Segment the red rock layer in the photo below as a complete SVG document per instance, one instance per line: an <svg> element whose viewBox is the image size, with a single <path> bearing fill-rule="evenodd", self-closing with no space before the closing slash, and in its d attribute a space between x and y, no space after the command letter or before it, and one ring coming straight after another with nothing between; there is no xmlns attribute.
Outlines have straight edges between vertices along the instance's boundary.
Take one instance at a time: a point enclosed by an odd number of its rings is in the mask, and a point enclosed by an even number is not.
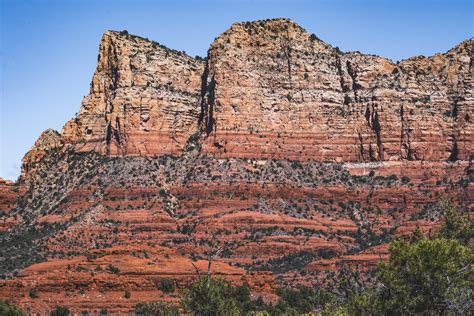
<svg viewBox="0 0 474 316"><path fill-rule="evenodd" d="M238 284L249 283L255 296L262 295L271 300L276 286L325 282L326 277L342 265L368 270L387 257L387 242L398 236L410 236L417 227L429 235L439 226L440 214L433 205L446 198L465 209L471 209L474 202L472 194L473 184L464 180L472 171L468 163L393 162L336 165L279 161L216 160L212 158L168 158L157 163L156 158L116 158L104 162L100 170L95 170L96 162L73 156L66 159L77 160L75 167L67 172L62 182L69 188L52 209L37 214L33 223L36 232L49 232L44 239L32 242L48 260L19 271L14 279L1 282L0 294L34 311L50 310L58 305L69 305L73 311L99 311L103 308L119 313L131 310L136 302L160 299L176 299L176 294L165 295L154 286L160 278L172 278L181 288L197 276L192 266L192 261L203 270L208 253L222 246L226 250L214 260L214 275L232 280ZM39 191L48 192L61 176L43 178L43 170L53 176L60 167L52 161L35 175L42 186ZM55 196L50 191L40 199L31 196L30 206ZM74 174L78 169L82 175L90 171L86 168L92 168L85 183ZM34 288L39 292L39 298L31 298L28 293ZM133 294L130 300L123 297L126 288ZM119 273L110 272L109 264L119 269ZM75 185L69 185L69 178L77 181Z"/></svg>
<svg viewBox="0 0 474 316"><path fill-rule="evenodd" d="M14 183L10 181L0 178L0 232L4 232L11 228L20 222L20 219L17 217L13 217L9 216L10 212L16 207L16 200L18 196L18 190Z"/></svg>
<svg viewBox="0 0 474 316"><path fill-rule="evenodd" d="M16 205L15 206L15 202L17 195L17 193L13 182L0 178L0 212L5 213L9 213Z"/></svg>
<svg viewBox="0 0 474 316"><path fill-rule="evenodd" d="M139 245L137 246L114 247L103 250L92 250L85 256L78 256L71 259L54 260L34 265L24 270L15 279L4 282L0 288L0 297L15 301L29 313L37 313L45 315L57 306L68 306L71 311L81 311L88 310L93 313L98 313L104 309L113 314L122 314L127 315L130 310L134 310L136 304L145 301L162 300L179 301L179 292L196 278L196 268L205 274L207 270L207 262L202 260L192 261L188 258L181 256L171 249L157 246ZM232 281L235 285L249 284L254 288L266 292L271 291L273 285L271 277L264 273L247 274L243 269L230 266L224 263L216 262L214 266L214 274ZM166 293L159 289L160 281L164 279L172 279L177 290L173 293ZM32 288L36 291L38 297L30 297L28 294ZM130 297L125 297L125 291L129 291Z"/></svg>

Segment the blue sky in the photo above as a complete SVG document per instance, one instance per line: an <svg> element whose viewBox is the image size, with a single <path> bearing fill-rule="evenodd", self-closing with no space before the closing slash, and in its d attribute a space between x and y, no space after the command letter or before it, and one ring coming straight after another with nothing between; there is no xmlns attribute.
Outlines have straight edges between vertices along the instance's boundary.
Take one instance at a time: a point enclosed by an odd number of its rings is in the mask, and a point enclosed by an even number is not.
<svg viewBox="0 0 474 316"><path fill-rule="evenodd" d="M290 18L310 32L344 51L359 51L398 60L417 55L431 55L448 50L464 40L473 36L473 5L471 0L351 0L297 0L279 1L262 0L192 1L98 0L66 1L0 0L1 27L0 50L0 151L0 177L13 180L19 175L21 159L44 129L53 128L60 131L63 125L78 112L83 97L87 94L96 63L99 43L102 33L109 29L122 30L155 40L177 50L184 50L191 55L205 56L209 44L234 22L280 17Z"/></svg>

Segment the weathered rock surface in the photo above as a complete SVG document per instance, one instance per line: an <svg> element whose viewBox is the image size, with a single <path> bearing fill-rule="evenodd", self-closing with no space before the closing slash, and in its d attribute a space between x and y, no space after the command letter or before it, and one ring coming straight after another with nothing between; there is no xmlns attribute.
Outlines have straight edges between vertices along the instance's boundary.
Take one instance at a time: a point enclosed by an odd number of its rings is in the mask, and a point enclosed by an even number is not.
<svg viewBox="0 0 474 316"><path fill-rule="evenodd" d="M127 33L109 31L104 34L100 44L97 68L92 81L89 95L84 98L80 111L77 116L66 124L61 133L66 143L74 144L77 151L95 151L109 155L151 155L180 154L190 136L196 129L196 119L199 113L199 105L201 78L205 62L190 57L183 52L174 51L155 43Z"/></svg>
<svg viewBox="0 0 474 316"><path fill-rule="evenodd" d="M8 213L16 206L15 203L17 196L17 195L14 189L15 189L14 183L10 181L0 178L0 212L4 213Z"/></svg>
<svg viewBox="0 0 474 316"><path fill-rule="evenodd" d="M9 216L9 213L17 206L16 203L19 194L18 192L19 190L12 181L5 180L2 178L0 178L0 232L4 232L11 228L20 222L20 218L16 217Z"/></svg>
<svg viewBox="0 0 474 316"><path fill-rule="evenodd" d="M207 70L207 92L203 102L202 123L209 136L204 146L205 151L224 157L278 158L346 162L408 160L467 160L473 149L473 136L472 110L473 106L471 57L473 40L466 41L445 54L428 57L416 57L396 64L384 58L356 53L343 53L316 38L288 19L265 22L235 24L211 45Z"/></svg>
<svg viewBox="0 0 474 316"><path fill-rule="evenodd" d="M155 288L156 281L164 277L174 279L180 288L196 276L192 262L202 270L210 252L225 249L214 261L214 272L239 284L249 283L254 295L271 299L276 286L322 283L343 264L366 271L388 256L387 243L395 237L410 236L417 227L429 235L439 227L441 218L437 203L446 198L465 212L474 210L473 154L472 38L444 54L409 59L396 64L384 58L356 53L342 53L287 19L235 24L212 43L206 60L196 59L125 32L106 31L100 45L98 63L89 95L85 97L77 117L68 122L60 133L48 129L23 158L23 174L15 185L0 182L0 204L5 211L0 219L0 275L0 294L34 311L47 311L58 305L70 305L73 311L98 311L102 308L118 313L129 311L139 300L176 299L177 294L166 295ZM39 298L28 297L30 289L38 290ZM132 292L131 300L122 297L126 288ZM121 271L109 270L109 264Z"/></svg>
<svg viewBox="0 0 474 316"><path fill-rule="evenodd" d="M46 155L48 151L59 149L63 146L63 141L59 133L52 129L48 129L43 132L35 143L32 147L27 153L24 157L22 161L22 178L28 178L30 174L34 173L33 165L39 162Z"/></svg>

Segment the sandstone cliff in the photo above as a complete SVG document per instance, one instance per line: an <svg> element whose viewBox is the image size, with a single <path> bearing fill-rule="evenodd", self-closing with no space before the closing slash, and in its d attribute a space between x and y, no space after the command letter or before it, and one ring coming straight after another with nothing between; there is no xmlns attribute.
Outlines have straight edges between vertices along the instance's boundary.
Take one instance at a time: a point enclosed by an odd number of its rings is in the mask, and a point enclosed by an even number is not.
<svg viewBox="0 0 474 316"><path fill-rule="evenodd" d="M473 150L472 95L472 69L471 64L472 40L466 41L447 53L427 58L417 57L395 64L384 58L356 53L343 53L316 38L288 19L264 22L235 24L211 45L206 75L208 90L204 101L202 122L209 136L205 151L225 157L285 158L324 161L336 161L447 160L468 160Z"/></svg>
<svg viewBox="0 0 474 316"><path fill-rule="evenodd" d="M22 175L16 185L0 185L0 196L7 211L2 216L0 267L0 295L38 312L68 304L74 310L128 312L139 300L176 299L175 294L165 294L155 288L160 279L173 278L179 288L195 276L192 263L204 270L206 257L218 246L226 249L215 261L215 273L238 283L249 283L254 294L270 300L276 287L285 285L330 283L330 274L344 264L366 270L387 257L387 243L396 237L409 236L417 227L427 234L435 232L442 218L437 202L448 199L464 212L472 212L474 205L473 153L472 38L444 54L413 58L397 63L377 56L341 52L287 19L236 23L212 43L206 59L194 58L125 32L106 31L100 44L98 60L89 95L85 97L77 117L68 122L60 133L47 129L23 159ZM25 294L34 288L40 295L36 300ZM132 292L132 299L122 298L126 288Z"/></svg>
<svg viewBox="0 0 474 316"><path fill-rule="evenodd" d="M97 68L92 81L89 95L85 97L77 117L67 123L60 134L64 142L75 146L77 152L94 151L109 155L155 155L182 154L190 137L199 131L203 136L203 151L221 157L274 158L342 162L359 162L405 160L440 161L468 160L473 150L472 89L472 40L467 40L448 52L430 57L414 57L396 64L384 58L355 52L343 53L320 40L289 20L279 19L252 23L236 23L212 43L207 61L199 60L125 32L105 32L100 45Z"/></svg>
<svg viewBox="0 0 474 316"><path fill-rule="evenodd" d="M66 143L74 144L77 151L95 151L109 155L149 155L180 154L187 140L196 129L196 118L198 117L201 79L205 62L190 57L183 52L171 50L157 43L123 32L108 31L104 35L100 44L97 68L93 77L89 95L85 97L77 117L68 122L63 129L61 134Z"/></svg>

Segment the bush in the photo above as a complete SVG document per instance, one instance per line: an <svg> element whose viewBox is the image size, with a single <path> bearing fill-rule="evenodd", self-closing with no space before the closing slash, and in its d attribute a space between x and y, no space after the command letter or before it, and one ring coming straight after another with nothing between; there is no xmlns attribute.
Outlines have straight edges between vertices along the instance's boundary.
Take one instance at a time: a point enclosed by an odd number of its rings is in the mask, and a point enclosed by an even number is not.
<svg viewBox="0 0 474 316"><path fill-rule="evenodd" d="M182 300L183 306L187 312L194 314L203 315L239 315L239 311L237 307L237 302L234 296L235 296L234 287L227 281L219 279L203 278L190 286Z"/></svg>
<svg viewBox="0 0 474 316"><path fill-rule="evenodd" d="M157 286L158 289L164 293L173 293L175 290L174 281L171 279L164 278L166 279L161 279L158 285Z"/></svg>
<svg viewBox="0 0 474 316"><path fill-rule="evenodd" d="M107 267L107 270L112 273L115 274L119 274L120 272L119 268L116 267L111 264L110 263Z"/></svg>
<svg viewBox="0 0 474 316"><path fill-rule="evenodd" d="M422 239L412 244L402 241L393 242L390 246L390 261L379 266L378 278L383 285L384 292L380 295L387 313L439 313L444 314L448 312L456 314L463 314L472 308L472 296L474 280L474 255L472 251L455 240L443 239Z"/></svg>
<svg viewBox="0 0 474 316"><path fill-rule="evenodd" d="M272 313L273 309L266 305L261 297L256 300L252 300L250 296L250 288L246 285L235 287L227 281L218 279L213 279L203 278L193 284L188 289L182 301L183 306L187 312L199 315L260 315L264 316L266 310Z"/></svg>
<svg viewBox="0 0 474 316"><path fill-rule="evenodd" d="M462 216L459 211L450 204L451 203L443 202L440 205L441 212L444 217L444 221L443 225L440 230L438 236L439 238L454 239L471 248L474 249L474 221L468 216Z"/></svg>
<svg viewBox="0 0 474 316"><path fill-rule="evenodd" d="M124 298L128 299L131 298L131 294L129 290L127 289L126 291L125 289Z"/></svg>
<svg viewBox="0 0 474 316"><path fill-rule="evenodd" d="M50 316L68 316L70 313L69 309L66 307L56 307L52 312L51 310Z"/></svg>
<svg viewBox="0 0 474 316"><path fill-rule="evenodd" d="M150 316L179 316L180 314L178 308L172 304L167 302L149 302L147 303L140 303L136 305L135 312L137 315Z"/></svg>
<svg viewBox="0 0 474 316"><path fill-rule="evenodd" d="M33 288L34 289L30 289L28 294L29 294L30 297L34 299L39 297L37 290Z"/></svg>
<svg viewBox="0 0 474 316"><path fill-rule="evenodd" d="M16 306L11 304L8 302L0 300L0 315L5 316L26 316L26 313Z"/></svg>
<svg viewBox="0 0 474 316"><path fill-rule="evenodd" d="M275 311L271 314L294 314L298 315L318 310L323 309L325 305L333 300L333 296L327 291L320 289L314 289L307 287L301 286L296 289L290 288L281 288L277 290L280 300L275 307Z"/></svg>

